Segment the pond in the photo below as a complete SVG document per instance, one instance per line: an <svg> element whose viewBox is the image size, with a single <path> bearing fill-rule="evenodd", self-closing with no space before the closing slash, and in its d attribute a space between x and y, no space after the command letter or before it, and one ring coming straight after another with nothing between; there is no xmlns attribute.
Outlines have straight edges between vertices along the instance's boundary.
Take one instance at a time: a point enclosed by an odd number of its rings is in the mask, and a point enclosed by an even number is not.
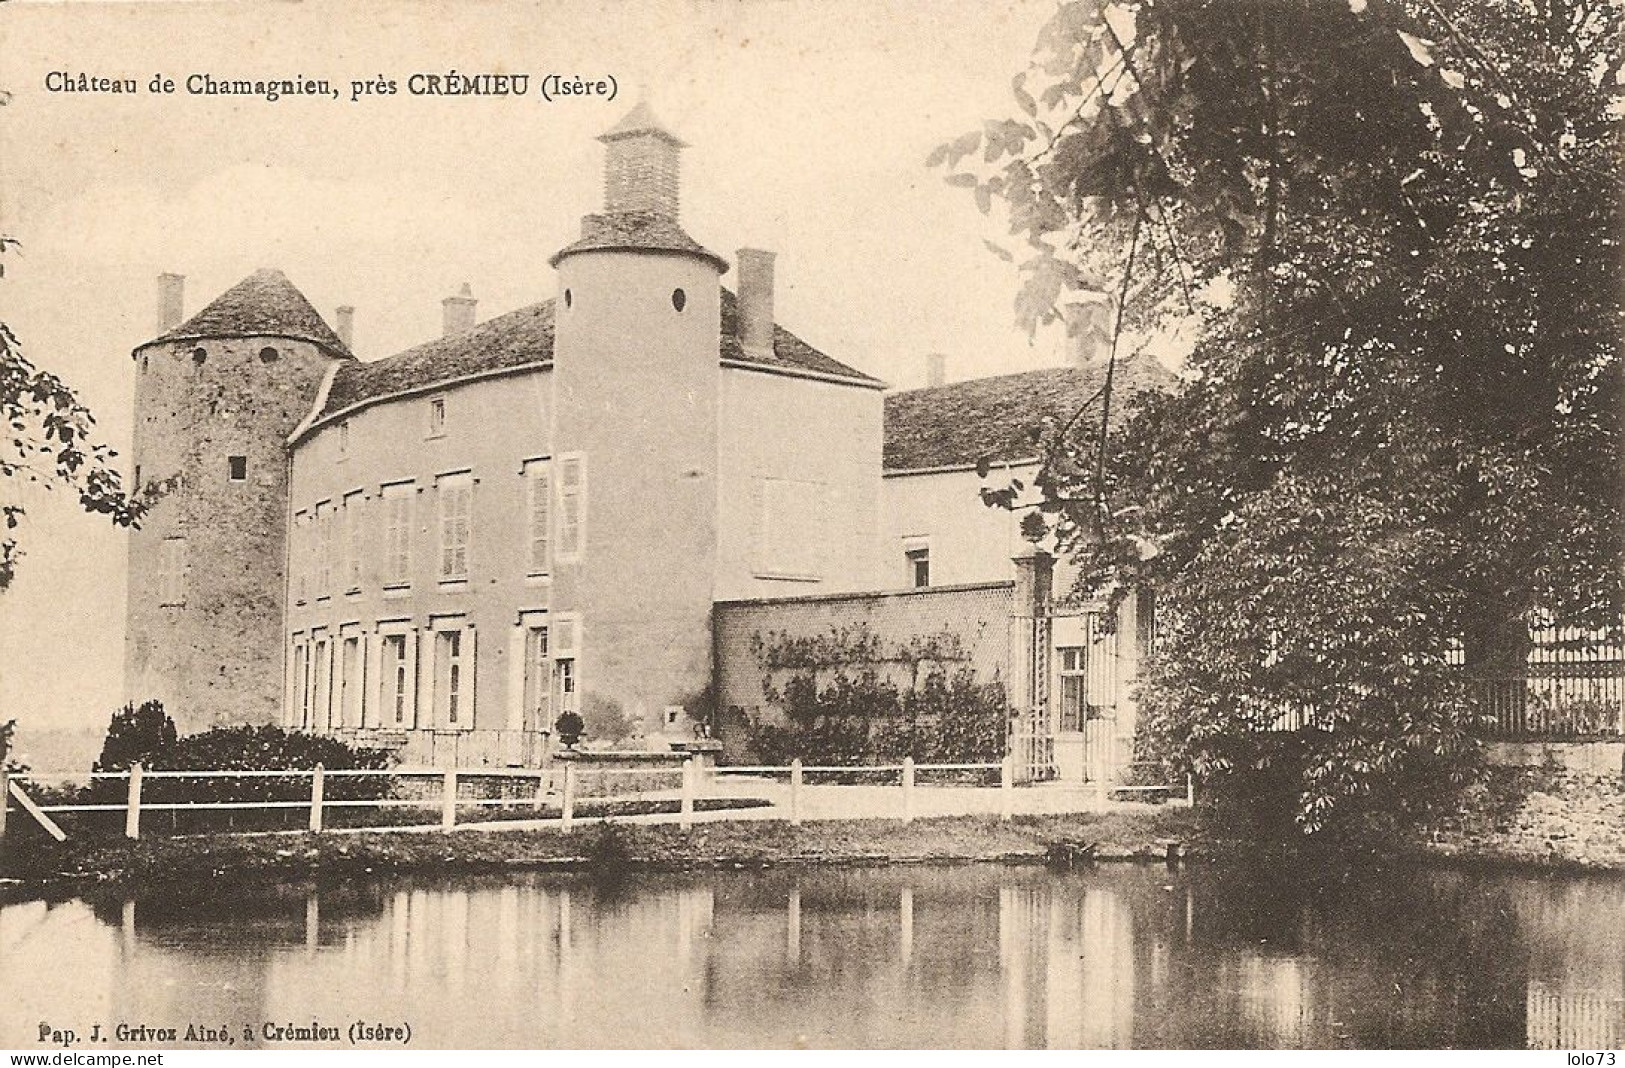
<svg viewBox="0 0 1625 1068"><path fill-rule="evenodd" d="M353 1024L410 1029L410 1047L1559 1047L1618 1048L1625 1039L1625 880L1434 869L1316 881L1210 868L1108 867L1069 873L986 865L949 867L807 868L632 876L617 883L552 875L398 879L319 890L220 888L120 902L24 902L0 908L0 1047L40 1048L40 1024L90 1050L119 1025L177 1029L157 1046L185 1046L185 1031L246 1046L282 1044L314 1027L332 1029L318 1045L349 1046Z"/></svg>

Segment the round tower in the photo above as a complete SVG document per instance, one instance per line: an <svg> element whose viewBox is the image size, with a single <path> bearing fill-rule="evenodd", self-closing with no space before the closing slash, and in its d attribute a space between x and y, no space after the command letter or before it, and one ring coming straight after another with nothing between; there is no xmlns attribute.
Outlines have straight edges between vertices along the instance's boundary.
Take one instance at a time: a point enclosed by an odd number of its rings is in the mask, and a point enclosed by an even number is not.
<svg viewBox="0 0 1625 1068"><path fill-rule="evenodd" d="M181 278L160 276L159 337L133 350L136 372L132 459L134 483L153 503L129 542L125 696L132 701L160 698L183 734L221 724L268 723L279 720L283 690L282 639L287 513L287 437L309 413L334 362L351 357L345 344L280 271L262 269L231 288L193 317L181 323Z"/></svg>
<svg viewBox="0 0 1625 1068"><path fill-rule="evenodd" d="M558 526L551 610L577 648L580 711L588 717L616 713L654 730L668 710L702 701L710 680L710 622L717 554L717 485L721 276L727 261L697 244L679 225L679 154L684 146L641 104L600 139L606 146L604 212L583 217L581 238L552 257L557 273L552 419L553 464Z"/></svg>

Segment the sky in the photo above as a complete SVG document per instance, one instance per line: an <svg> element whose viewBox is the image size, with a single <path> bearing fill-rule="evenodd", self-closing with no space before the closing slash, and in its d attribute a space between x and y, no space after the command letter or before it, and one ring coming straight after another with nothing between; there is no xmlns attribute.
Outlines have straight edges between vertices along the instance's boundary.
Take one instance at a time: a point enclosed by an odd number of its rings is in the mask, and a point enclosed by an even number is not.
<svg viewBox="0 0 1625 1068"><path fill-rule="evenodd" d="M96 412L103 441L126 453L134 383L130 350L156 334L156 274L185 274L187 316L258 267L280 267L330 321L337 305L356 306L356 354L377 359L439 334L442 298L469 283L483 319L554 295L548 256L577 236L580 216L602 206L601 134L642 97L685 142L682 223L691 236L728 258L745 245L777 252L777 319L826 353L903 388L924 383L926 353L945 352L951 380L1060 362L1059 331L1030 339L1014 325L1015 270L982 245L1003 236L968 197L922 165L934 146L1011 110L1010 87L1054 1L726 0L648 3L388 2L0 4L0 231L23 242L5 261L0 310L33 362L62 376ZM0 597L0 717L30 727L101 727L122 699L125 536L56 495L31 495L21 539L25 555L15 585ZM449 71L531 73L532 95L522 99L410 96L407 76ZM342 87L344 100L187 95L183 80L193 73L224 79L323 77ZM50 72L177 82L174 95L48 93ZM619 97L540 100L535 86L546 73L616 79ZM348 100L351 80L395 78L397 95Z"/></svg>

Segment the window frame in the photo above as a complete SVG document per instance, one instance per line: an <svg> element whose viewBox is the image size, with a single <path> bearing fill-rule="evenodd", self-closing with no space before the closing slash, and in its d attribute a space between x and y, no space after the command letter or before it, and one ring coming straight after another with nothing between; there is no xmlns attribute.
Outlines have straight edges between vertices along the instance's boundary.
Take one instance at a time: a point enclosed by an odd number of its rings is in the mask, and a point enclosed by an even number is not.
<svg viewBox="0 0 1625 1068"><path fill-rule="evenodd" d="M554 491L554 505L557 510L556 535L551 550L553 563L578 561L584 553L587 540L587 504L588 482L587 459L585 453L563 453L553 461L557 469L552 479L556 487Z"/></svg>
<svg viewBox="0 0 1625 1068"><path fill-rule="evenodd" d="M379 494L384 531L383 568L380 584L385 592L409 589L412 584L412 546L414 530L415 504L418 490L414 479L381 484ZM401 508L400 525L396 525L396 507L399 503ZM398 558L399 570L394 567Z"/></svg>
<svg viewBox="0 0 1625 1068"><path fill-rule="evenodd" d="M430 440L445 437L448 418L446 396L442 394L428 398L427 409L425 438Z"/></svg>
<svg viewBox="0 0 1625 1068"><path fill-rule="evenodd" d="M441 586L466 586L470 579L473 532L473 489L476 481L468 470L440 475L436 480L437 552L436 574ZM466 502L462 515L462 537L460 545L448 541L448 528L455 532L458 513L448 510L448 503L460 498ZM448 560L456 561L458 549L461 554L461 570L447 570Z"/></svg>
<svg viewBox="0 0 1625 1068"><path fill-rule="evenodd" d="M542 579L551 575L553 554L552 526L553 518L553 477L551 459L543 458L522 461L520 473L525 483L525 513L524 536L525 574L528 579ZM538 507L541 512L538 531Z"/></svg>

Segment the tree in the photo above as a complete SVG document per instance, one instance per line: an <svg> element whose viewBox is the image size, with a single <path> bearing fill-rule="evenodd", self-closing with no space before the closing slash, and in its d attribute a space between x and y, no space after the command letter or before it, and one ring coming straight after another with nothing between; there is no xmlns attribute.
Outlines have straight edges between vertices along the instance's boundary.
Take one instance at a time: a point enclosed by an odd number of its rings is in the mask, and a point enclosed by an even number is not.
<svg viewBox="0 0 1625 1068"><path fill-rule="evenodd" d="M177 729L160 701L149 700L138 705L129 702L111 716L102 751L93 768L97 772L124 771L137 762L152 768L173 753L177 742Z"/></svg>
<svg viewBox="0 0 1625 1068"><path fill-rule="evenodd" d="M1040 35L1033 66L1013 82L1019 116L992 121L933 154L987 211L999 202L1024 250L1020 317L1031 326L1051 319L1067 289L1111 287L1120 308L1114 336L1186 316L1200 328L1182 389L1143 400L1125 421L1112 418L1110 381L1088 417L1049 437L1037 489L1062 545L1082 561L1087 584L1120 592L1145 583L1158 590L1161 649L1141 694L1152 734L1203 774L1284 773L1305 830L1394 818L1471 772L1475 714L1457 658L1476 676L1521 675L1534 618L1618 630L1621 607L1621 360L1619 6L1582 0L1350 0L1346 3L1143 0L1135 4L1064 2Z"/></svg>
<svg viewBox="0 0 1625 1068"><path fill-rule="evenodd" d="M18 486L33 483L49 490L59 486L77 494L81 506L89 513L106 514L118 526L136 526L144 506L122 489L120 477L112 465L115 453L92 439L94 419L72 390L56 376L35 367L23 354L19 340L6 324L0 321L0 408L9 429L0 448L0 484L6 492L0 506L4 527L0 534L0 592L10 586L21 553L15 533L25 514ZM0 235L0 255L17 245L14 239Z"/></svg>

